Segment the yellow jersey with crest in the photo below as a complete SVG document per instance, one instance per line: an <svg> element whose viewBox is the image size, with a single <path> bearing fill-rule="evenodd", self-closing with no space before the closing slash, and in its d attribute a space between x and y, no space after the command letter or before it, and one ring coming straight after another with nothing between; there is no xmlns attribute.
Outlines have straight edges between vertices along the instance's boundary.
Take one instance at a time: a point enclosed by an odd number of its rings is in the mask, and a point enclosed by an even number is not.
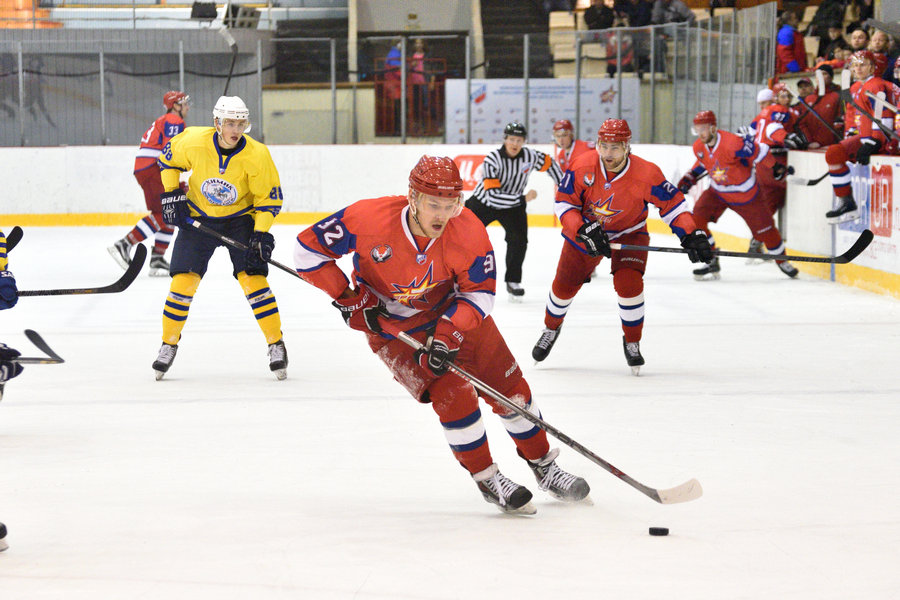
<svg viewBox="0 0 900 600"><path fill-rule="evenodd" d="M158 159L163 184L167 192L178 188L180 173L191 171L187 196L191 217L231 218L251 213L254 218L256 230L267 231L282 207L283 197L278 173L267 146L245 134L232 152L224 155L218 144L218 135L214 127L196 127L188 127L165 145Z"/></svg>

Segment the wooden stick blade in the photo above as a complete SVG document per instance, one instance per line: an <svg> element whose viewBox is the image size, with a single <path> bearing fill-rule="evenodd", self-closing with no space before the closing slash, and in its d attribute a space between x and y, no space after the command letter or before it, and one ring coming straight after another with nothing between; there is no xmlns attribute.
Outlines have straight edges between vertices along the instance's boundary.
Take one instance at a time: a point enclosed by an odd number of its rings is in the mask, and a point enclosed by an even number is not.
<svg viewBox="0 0 900 600"><path fill-rule="evenodd" d="M659 500L660 504L673 504L686 502L695 500L701 497L703 493L702 487L700 483L697 479L692 479L678 486L663 490L658 490Z"/></svg>

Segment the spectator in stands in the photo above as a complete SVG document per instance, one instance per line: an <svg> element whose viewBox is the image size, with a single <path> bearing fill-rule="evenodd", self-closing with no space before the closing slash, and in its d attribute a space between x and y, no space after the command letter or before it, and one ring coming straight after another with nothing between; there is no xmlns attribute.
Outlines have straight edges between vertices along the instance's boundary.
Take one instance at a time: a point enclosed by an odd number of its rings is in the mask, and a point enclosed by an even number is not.
<svg viewBox="0 0 900 600"><path fill-rule="evenodd" d="M892 56L890 50L891 40L886 32L879 30L873 30L868 47L874 54L877 62L875 74L885 80L893 82L893 65L896 59L896 55Z"/></svg>
<svg viewBox="0 0 900 600"><path fill-rule="evenodd" d="M827 60L835 60L835 51L839 49L849 49L849 45L843 34L843 28L838 20L829 24L827 30L827 37L824 41L820 38L818 57Z"/></svg>
<svg viewBox="0 0 900 600"><path fill-rule="evenodd" d="M620 7L621 11L627 15L628 21L630 27L644 27L650 25L652 21L653 4L647 0L623 0Z"/></svg>
<svg viewBox="0 0 900 600"><path fill-rule="evenodd" d="M653 7L651 19L652 24L661 24L687 22L693 25L696 23L696 16L686 4L681 0L655 0Z"/></svg>
<svg viewBox="0 0 900 600"><path fill-rule="evenodd" d="M585 10L584 15L585 22L589 30L604 30L612 27L616 18L613 0L592 0L591 5Z"/></svg>
<svg viewBox="0 0 900 600"><path fill-rule="evenodd" d="M799 19L795 11L787 10L782 13L782 25L777 34L776 69L776 73L798 72L806 71L808 67L803 37L797 30Z"/></svg>
<svg viewBox="0 0 900 600"><path fill-rule="evenodd" d="M869 43L869 36L867 31L858 25L850 25L848 28L850 35L850 49L851 53L861 50L866 50Z"/></svg>
<svg viewBox="0 0 900 600"><path fill-rule="evenodd" d="M802 78L797 81L798 97L803 98L815 93L815 86L809 78Z"/></svg>
<svg viewBox="0 0 900 600"><path fill-rule="evenodd" d="M573 9L573 0L543 0L542 3L543 8L546 13L557 11L566 11L571 12Z"/></svg>
<svg viewBox="0 0 900 600"><path fill-rule="evenodd" d="M817 9L805 33L806 36L816 36L820 38L818 56L824 56L824 50L828 44L842 33L842 28L841 24L843 20L845 11L846 0L823 0ZM829 31L833 27L837 27L837 35L833 37Z"/></svg>
<svg viewBox="0 0 900 600"><path fill-rule="evenodd" d="M421 38L415 38L413 53L409 63L409 68L407 80L410 93L410 101L412 106L413 120L411 129L414 135L423 133L426 128L424 117L429 114L429 79L426 75L425 54L425 41Z"/></svg>
<svg viewBox="0 0 900 600"><path fill-rule="evenodd" d="M848 14L850 19L857 25L863 24L866 20L874 18L874 0L850 0Z"/></svg>
<svg viewBox="0 0 900 600"><path fill-rule="evenodd" d="M401 81L401 74L400 70L401 62L401 41L397 40L391 47L385 59L384 68L384 84L383 88L386 102L390 112L388 114L392 121L390 128L393 135L400 135L401 131L400 121L401 117L400 111Z"/></svg>
<svg viewBox="0 0 900 600"><path fill-rule="evenodd" d="M635 49L632 36L628 33L619 31L609 33L606 46L607 66L607 73L611 78L617 74L619 59L621 59L621 68L623 72L635 72ZM620 48L616 47L620 44Z"/></svg>
<svg viewBox="0 0 900 600"><path fill-rule="evenodd" d="M820 65L816 70L821 71L825 84L825 95L818 96L817 90L807 95L802 99L821 117L840 133L842 125L839 121L841 105L839 91L839 87L833 84L833 69L828 65ZM798 116L795 123L795 130L806 138L809 143L808 148L815 148L824 147L839 141L834 134L802 105L798 103L795 107Z"/></svg>

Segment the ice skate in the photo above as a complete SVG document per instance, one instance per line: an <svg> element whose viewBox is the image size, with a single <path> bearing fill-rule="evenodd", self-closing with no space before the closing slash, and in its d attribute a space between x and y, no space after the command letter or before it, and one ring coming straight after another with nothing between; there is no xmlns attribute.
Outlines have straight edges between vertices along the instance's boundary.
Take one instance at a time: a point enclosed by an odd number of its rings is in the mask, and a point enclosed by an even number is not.
<svg viewBox="0 0 900 600"><path fill-rule="evenodd" d="M532 357L537 362L543 361L549 354L561 330L561 325L556 329L545 328L542 333L539 339L532 350Z"/></svg>
<svg viewBox="0 0 900 600"><path fill-rule="evenodd" d="M508 514L531 515L536 513L535 507L531 504L532 494L528 489L512 481L500 473L497 464L493 464L486 469L472 475L485 500L498 506L500 511Z"/></svg>
<svg viewBox="0 0 900 600"><path fill-rule="evenodd" d="M568 473L560 468L555 461L559 453L559 449L552 449L542 458L534 461L528 460L529 466L535 476L541 490L546 491L556 499L566 502L579 502L588 499L590 488L587 482L582 478Z"/></svg>
<svg viewBox="0 0 900 600"><path fill-rule="evenodd" d="M156 374L156 379L157 381L161 380L170 367L174 360L178 346L165 343L164 342L160 348L158 356L152 367Z"/></svg>
<svg viewBox="0 0 900 600"><path fill-rule="evenodd" d="M826 213L826 219L831 224L836 224L856 220L860 217L857 205L851 196L840 198L840 203L837 207Z"/></svg>
<svg viewBox="0 0 900 600"><path fill-rule="evenodd" d="M515 302L520 302L525 292L523 288L520 283L516 282L506 282L506 288L509 295L510 301Z"/></svg>
<svg viewBox="0 0 900 600"><path fill-rule="evenodd" d="M693 270L694 279L698 281L711 280L720 280L720 267L717 255L711 262L700 268Z"/></svg>
<svg viewBox="0 0 900 600"><path fill-rule="evenodd" d="M763 244L761 241L754 238L751 238L747 253L760 253L764 252ZM764 259L758 258L748 257L746 260L746 264L751 265L755 265L765 263Z"/></svg>
<svg viewBox="0 0 900 600"><path fill-rule="evenodd" d="M112 257L122 268L127 270L131 262L130 250L132 245L124 238L116 241L112 246L108 247L108 251Z"/></svg>
<svg viewBox="0 0 900 600"><path fill-rule="evenodd" d="M271 370L275 375L278 380L284 380L287 376L286 368L288 364L288 358L285 345L282 339L268 346L269 365Z"/></svg>
<svg viewBox="0 0 900 600"><path fill-rule="evenodd" d="M775 262L777 266L787 277L796 278L800 271L789 262L784 260L779 260Z"/></svg>
<svg viewBox="0 0 900 600"><path fill-rule="evenodd" d="M163 277L169 275L170 265L166 260L162 254L152 254L149 263L149 275L155 277Z"/></svg>
<svg viewBox="0 0 900 600"><path fill-rule="evenodd" d="M640 367L646 363L640 352L639 342L627 342L623 335L623 348L627 363L631 368L633 376L638 376L640 371Z"/></svg>

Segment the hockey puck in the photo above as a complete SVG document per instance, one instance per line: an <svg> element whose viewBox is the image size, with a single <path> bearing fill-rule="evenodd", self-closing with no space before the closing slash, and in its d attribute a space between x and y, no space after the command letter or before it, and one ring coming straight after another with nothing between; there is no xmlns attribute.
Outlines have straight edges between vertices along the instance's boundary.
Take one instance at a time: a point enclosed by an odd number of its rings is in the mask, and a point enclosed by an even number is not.
<svg viewBox="0 0 900 600"><path fill-rule="evenodd" d="M668 528L660 527L649 527L649 534L652 536L667 536L669 532Z"/></svg>

